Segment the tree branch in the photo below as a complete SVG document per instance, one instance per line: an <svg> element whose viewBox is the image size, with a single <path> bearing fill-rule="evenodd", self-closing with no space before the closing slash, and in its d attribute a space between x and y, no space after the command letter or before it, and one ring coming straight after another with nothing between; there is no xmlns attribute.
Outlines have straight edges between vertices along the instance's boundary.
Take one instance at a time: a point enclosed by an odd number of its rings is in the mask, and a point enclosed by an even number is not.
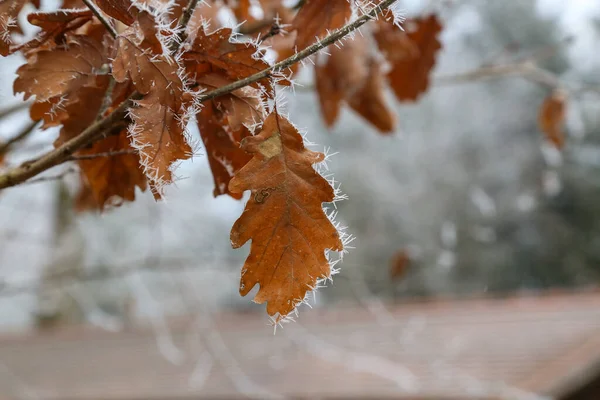
<svg viewBox="0 0 600 400"><path fill-rule="evenodd" d="M464 73L459 74L442 76L435 78L435 84L455 84L511 76L521 77L552 89L561 89L565 86L558 77L550 72L539 67L533 61L528 61L520 63L504 65L488 66Z"/></svg>
<svg viewBox="0 0 600 400"><path fill-rule="evenodd" d="M180 31L178 35L178 40L175 42L173 42L170 49L172 53L176 52L187 37L187 26L190 20L199 1L200 0L190 0L182 15L178 24L180 27Z"/></svg>
<svg viewBox="0 0 600 400"><path fill-rule="evenodd" d="M115 110L103 119L92 124L79 135L65 143L60 147L49 152L37 159L26 162L0 176L0 189L15 186L50 168L67 161L76 151L100 138L103 132L113 124L124 118L127 109L132 106L134 101L141 99L142 95L136 92ZM211 91L198 97L199 102L203 102L229 93L265 78L270 77L273 71L280 71L312 55L354 31L369 21L376 18L398 0L386 0L374 7L367 13L321 40L290 57L262 71L243 79ZM191 0L186 10L190 16L199 0ZM183 23L186 12L181 19Z"/></svg>
<svg viewBox="0 0 600 400"><path fill-rule="evenodd" d="M17 103L7 107L4 109L0 110L0 119L1 119L13 113L17 112L26 108L30 106L32 103L28 101L28 102Z"/></svg>
<svg viewBox="0 0 600 400"><path fill-rule="evenodd" d="M109 129L113 124L124 118L128 108L132 106L135 100L138 100L143 96L133 96L119 105L119 107L105 118L92 124L79 135L71 139L58 148L55 149L36 159L26 162L15 168L8 171L4 174L0 175L0 189L17 185L29 179L50 168L60 164L68 160L76 151L100 138L105 130Z"/></svg>
<svg viewBox="0 0 600 400"><path fill-rule="evenodd" d="M37 125L39 121L34 121L24 127L19 133L5 142L0 143L0 157L4 156L11 148L14 144L24 139L32 133Z"/></svg>

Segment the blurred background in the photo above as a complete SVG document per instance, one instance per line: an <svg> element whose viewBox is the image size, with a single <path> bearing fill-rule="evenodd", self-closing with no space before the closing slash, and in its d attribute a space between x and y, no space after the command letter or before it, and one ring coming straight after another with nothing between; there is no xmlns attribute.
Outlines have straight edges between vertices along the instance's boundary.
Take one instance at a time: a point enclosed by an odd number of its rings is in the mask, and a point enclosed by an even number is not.
<svg viewBox="0 0 600 400"><path fill-rule="evenodd" d="M310 306L300 308L298 320L273 333L263 306L238 295L239 272L249 249L231 250L228 232L245 204L224 196L213 198L213 180L202 152L178 168L179 181L167 190L167 200L157 204L149 193L139 193L135 202L98 213L76 213L72 207L79 179L69 165L49 171L42 180L0 193L0 331L0 399L133 399L374 397L452 399L600 399L600 294L597 290L600 269L600 2L589 0L399 0L409 17L436 12L443 22L442 43L429 91L415 104L400 104L389 94L400 123L394 135L381 136L347 108L333 130L324 127L312 83L312 69L306 68L297 79L306 86L286 95L291 120L308 131L307 138L335 154L328 165L349 200L338 203L338 220L356 237L331 285L318 291ZM552 90L519 70L524 63L533 63L567 89L566 144L561 151L552 146L538 128L539 107ZM6 157L4 165L11 166L51 148L58 131L49 130L33 134ZM24 61L16 55L0 60L0 111L22 101L11 94L14 71ZM31 125L26 108L0 118L0 134L5 140ZM513 66L515 73L480 76L476 73L489 66ZM51 9L55 3L42 0L43 9Z"/></svg>

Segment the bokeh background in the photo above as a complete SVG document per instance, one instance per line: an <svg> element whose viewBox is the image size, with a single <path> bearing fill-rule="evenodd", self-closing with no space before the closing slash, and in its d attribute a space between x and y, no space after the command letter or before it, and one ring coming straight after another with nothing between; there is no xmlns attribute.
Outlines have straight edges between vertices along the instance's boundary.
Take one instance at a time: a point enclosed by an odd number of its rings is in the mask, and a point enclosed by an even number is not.
<svg viewBox="0 0 600 400"><path fill-rule="evenodd" d="M213 198L211 175L202 148L194 159L179 166L177 183L168 189L167 200L157 204L149 193L139 194L136 201L101 213L74 213L72 204L79 180L68 165L45 173L45 180L5 190L0 195L0 327L11 339L0 339L0 375L4 375L0 398L61 398L59 388L71 388L70 398L140 398L213 395L258 397L340 395L429 395L427 389L442 381L441 375L405 364L408 349L428 348L417 355L422 365L438 365L448 345L458 353L471 351L480 364L464 367L473 372L458 392L455 376L433 396L471 394L499 398L534 398L546 390L536 386L522 391L502 369L492 370L485 349L497 348L499 355L532 362L529 371L600 332L596 293L600 271L600 2L588 0L400 0L408 16L436 12L443 21L442 44L430 89L416 104L399 104L388 94L399 118L399 130L392 135L382 136L347 109L336 126L328 131L321 118L309 68L297 78L304 86L287 95L287 111L311 141L335 154L328 165L349 200L338 203L338 220L356 237L331 285L318 291L311 310L303 305L298 319L273 335L263 306L238 296L239 272L249 248L231 250L228 233L244 204L226 197ZM152 338L146 351L158 352L154 362L180 367L190 362L190 372L174 388L147 386L157 369L138 374L134 386L147 391L111 391L97 372L98 392L34 369L45 353L17 352L13 339L25 335L32 341L49 333L87 326L114 338L145 324ZM548 143L537 124L539 106L551 90L523 75L460 79L463 74L491 65L519 65L527 60L560 80L568 90L565 148L559 151ZM6 158L8 167L50 148L58 131L49 130L33 134ZM0 60L0 109L7 109L22 100L12 95L12 82L23 59L13 56ZM26 108L0 119L0 136L6 139L31 123ZM218 364L228 373L210 389L192 379L200 364L213 373ZM291 355L304 350L328 356L292 374L283 365L308 361ZM81 369L93 361L114 372L115 358L88 355L78 360ZM511 325L514 336L497 337L504 327L490 328L498 321L522 313L523 318ZM474 335L483 342L461 336L466 326L481 324L491 327ZM202 351L179 344L179 336L197 335ZM548 313L562 311L546 327L537 313L538 302ZM312 383L311 367L331 377L328 386ZM367 377L343 384L335 382L347 369ZM532 309L511 308L509 299L523 299ZM52 352L59 362L61 355L76 354L63 338L64 353ZM85 327L73 340L82 346L89 334ZM253 358L267 362L256 379ZM540 344L535 338L551 337L558 329L560 339ZM496 301L503 305L488 312L479 308ZM318 366L333 359L339 361L334 370ZM243 341L257 352L250 355L239 349ZM413 387L400 378L409 376L422 384ZM422 304L438 304L448 312L434 311ZM283 384L281 380L294 380L299 388ZM54 1L42 1L43 8L52 9ZM369 383L373 375L387 383ZM438 332L425 340L421 332ZM486 378L501 384L485 386ZM199 322L180 325L184 319Z"/></svg>

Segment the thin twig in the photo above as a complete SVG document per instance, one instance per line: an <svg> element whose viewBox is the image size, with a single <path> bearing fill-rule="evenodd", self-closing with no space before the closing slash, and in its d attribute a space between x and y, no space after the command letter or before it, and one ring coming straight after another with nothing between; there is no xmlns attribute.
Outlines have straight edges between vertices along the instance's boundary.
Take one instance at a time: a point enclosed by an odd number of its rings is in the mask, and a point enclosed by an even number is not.
<svg viewBox="0 0 600 400"><path fill-rule="evenodd" d="M114 28L108 20L102 14L92 2L91 0L83 0L83 1L87 6L94 14L106 28L113 38L116 38L118 34Z"/></svg>
<svg viewBox="0 0 600 400"><path fill-rule="evenodd" d="M0 156L5 155L11 148L15 144L21 141L27 137L33 132L39 121L34 121L24 127L19 133L5 142L0 143Z"/></svg>
<svg viewBox="0 0 600 400"><path fill-rule="evenodd" d="M69 159L76 151L100 138L102 133L124 117L127 109L131 107L135 101L141 99L142 95L136 92L125 101L115 110L103 119L92 124L79 135L65 143L60 147L49 152L39 158L25 163L0 175L0 189L15 186L52 167L60 164ZM198 101L203 102L224 95L268 77L270 77L273 71L280 71L312 55L359 28L367 22L375 18L398 0L386 0L351 23L336 31L323 39L290 57L262 71L228 85L221 87L199 96ZM187 10L196 4L198 0L191 0Z"/></svg>
<svg viewBox="0 0 600 400"><path fill-rule="evenodd" d="M456 84L510 76L524 77L523 78L553 89L565 88L559 77L552 73L539 67L534 63L530 61L521 63L504 65L490 66L483 67L469 72L451 75L440 76L435 78L435 83L443 85L452 84Z"/></svg>
<svg viewBox="0 0 600 400"><path fill-rule="evenodd" d="M103 119L94 123L87 128L79 135L66 142L58 148L52 150L38 158L24 163L19 166L8 171L4 174L0 175L0 189L17 185L29 179L50 168L60 164L68 160L76 151L102 137L103 132L124 118L128 108L132 106L135 100L138 100L143 96L139 95L131 97L119 105L116 110Z"/></svg>
<svg viewBox="0 0 600 400"><path fill-rule="evenodd" d="M74 168L69 168L59 174L50 176L43 176L38 178L32 179L22 184L26 185L40 183L60 180L64 178L66 176L70 174L78 172L78 170Z"/></svg>
<svg viewBox="0 0 600 400"><path fill-rule="evenodd" d="M200 0L190 0L187 6L183 12L178 24L180 30L178 36L178 40L172 43L170 51L174 54L176 52L187 37L187 27L196 7Z"/></svg>
<svg viewBox="0 0 600 400"><path fill-rule="evenodd" d="M97 115L96 120L97 121L101 119L103 115L112 103L112 97L114 89L116 85L116 81L112 75L111 74L110 79L107 88L105 92L103 101Z"/></svg>
<svg viewBox="0 0 600 400"><path fill-rule="evenodd" d="M29 106L33 103L29 101L27 102L17 103L7 107L7 108L0 110L0 119L1 119L15 112L17 112L24 109L29 107Z"/></svg>
<svg viewBox="0 0 600 400"><path fill-rule="evenodd" d="M72 156L68 159L73 161L78 160L90 160L98 158L107 157L111 157L125 155L137 154L138 152L135 150L123 150L119 151L116 151L99 153L86 155Z"/></svg>

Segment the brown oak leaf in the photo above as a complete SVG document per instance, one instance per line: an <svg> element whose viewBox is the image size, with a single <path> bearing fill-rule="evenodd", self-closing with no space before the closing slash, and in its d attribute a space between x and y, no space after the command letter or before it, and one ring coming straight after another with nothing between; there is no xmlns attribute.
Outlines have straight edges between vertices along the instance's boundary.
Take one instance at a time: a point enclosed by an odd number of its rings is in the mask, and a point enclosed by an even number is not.
<svg viewBox="0 0 600 400"><path fill-rule="evenodd" d="M99 8L109 16L118 20L129 26L135 22L135 17L137 13L137 7L134 5L132 0L96 0L95 2Z"/></svg>
<svg viewBox="0 0 600 400"><path fill-rule="evenodd" d="M105 132L106 137L97 142L92 146L78 151L74 156L93 157L90 159L83 159L78 161L85 183L80 196L84 195L83 191L90 190L88 201L79 203L78 208L82 208L85 203L87 209L92 208L104 209L108 205L115 205L122 201L133 201L135 197L135 190L136 186L142 190L146 190L146 179L141 169L139 157L132 149L127 133L126 124L118 124L109 131ZM65 106L60 135L53 145L57 148L70 139L78 135L93 123L102 105L108 84L108 77L97 77L96 85L83 87L79 90L78 97ZM120 101L122 87L117 86L113 92L113 103ZM119 152L131 152L131 154L124 154L95 157L94 155Z"/></svg>
<svg viewBox="0 0 600 400"><path fill-rule="evenodd" d="M262 59L260 50L253 43L241 43L231 42L232 29L226 28L222 28L211 34L207 34L203 29L199 29L191 45L182 55L183 60L195 63L195 70L199 76L206 73L215 71L215 68L225 72L228 77L235 80L242 79L261 71L270 66ZM269 92L272 90L271 79L265 78L251 85L258 88L262 86Z"/></svg>
<svg viewBox="0 0 600 400"><path fill-rule="evenodd" d="M9 55L12 51L10 49L12 44L11 37L11 33L23 33L18 23L18 18L21 11L24 6L29 3L33 4L36 8L40 8L40 0L0 0L0 55L5 56Z"/></svg>
<svg viewBox="0 0 600 400"><path fill-rule="evenodd" d="M93 158L77 161L85 178L94 202L87 204L91 207L94 203L96 208L103 209L108 205L118 205L123 201L135 201L135 187L139 187L143 192L146 188L146 178L140 167L140 158L130 145L130 141L127 135L127 130L123 129L119 134L106 137L93 145L90 149L85 149L77 153L77 155L84 156L102 155ZM106 155L104 154L117 153L114 155Z"/></svg>
<svg viewBox="0 0 600 400"><path fill-rule="evenodd" d="M307 292L313 289L319 279L330 277L330 266L325 254L326 249L342 251L343 245L336 229L323 211L322 203L334 201L334 190L326 180L314 170L313 165L323 160L325 155L305 149L302 137L290 122L274 112L266 119L260 134L242 139L242 148L254 157L229 182L229 190L234 193L241 193L251 189L251 196L242 214L232 227L231 236L232 247L239 248L252 239L250 253L242 269L240 288L241 295L247 295L257 283L261 286L253 301L259 303L267 302L267 313L279 320L289 314L304 298Z"/></svg>
<svg viewBox="0 0 600 400"><path fill-rule="evenodd" d="M119 82L132 81L137 91L145 95L130 112L134 123L131 134L132 143L139 151L144 171L155 189L154 193L156 197L160 197L163 184L172 182L172 167L177 161L191 158L192 151L185 136L185 120L186 110L192 101L192 97L184 92L183 83L178 74L178 67L175 62L154 49L158 41L155 33L147 29L152 16L141 11L135 24L119 36L117 54L112 64L114 78Z"/></svg>
<svg viewBox="0 0 600 400"><path fill-rule="evenodd" d="M404 277L410 267L411 263L411 259L410 254L406 249L401 249L394 255L390 263L389 277L393 280L398 280Z"/></svg>
<svg viewBox="0 0 600 400"><path fill-rule="evenodd" d="M332 48L331 55L327 57L323 63L318 63L315 68L316 86L322 113L327 126L332 127L337 120L343 102L347 102L351 108L382 132L387 133L393 131L395 124L395 119L384 98L384 85L380 63L370 54L366 38L360 36L338 48Z"/></svg>
<svg viewBox="0 0 600 400"><path fill-rule="evenodd" d="M227 115L226 120L233 130L239 130L243 125L249 127L261 123L265 117L265 111L260 96L260 90L247 86L234 91L228 94L213 99L213 105ZM201 87L210 91L233 82L220 74L215 73L211 73L196 79Z"/></svg>
<svg viewBox="0 0 600 400"><path fill-rule="evenodd" d="M389 22L377 24L379 31L375 36L379 46L391 65L391 70L387 73L388 80L397 98L401 101L416 101L420 95L426 91L429 85L429 76L436 61L437 54L442 46L438 36L442 30L442 26L437 16L432 15L428 17L412 19L407 21L404 26L406 33Z"/></svg>
<svg viewBox="0 0 600 400"><path fill-rule="evenodd" d="M538 116L538 122L539 128L545 135L547 140L557 148L561 150L564 146L565 140L565 134L563 130L566 108L566 94L559 90L557 90L545 98L540 108Z"/></svg>
<svg viewBox="0 0 600 400"><path fill-rule="evenodd" d="M239 126L237 130L232 129L227 121L228 115L219 109L217 105L214 101L207 101L197 117L198 126L205 148L206 154L213 176L215 187L213 193L215 197L220 195L227 194L236 199L242 199L242 193L232 193L229 189L229 183L234 174L242 168L252 157L240 148L240 141L246 137L251 136L250 132L243 126Z"/></svg>
<svg viewBox="0 0 600 400"><path fill-rule="evenodd" d="M306 0L304 4L294 19L291 30L297 30L296 46L299 51L313 44L317 39L321 39L326 36L328 31L332 31L337 29L343 27L352 14L352 9L348 0Z"/></svg>
<svg viewBox="0 0 600 400"><path fill-rule="evenodd" d="M395 127L395 118L393 113L388 106L385 100L384 93L384 82L381 67L375 60L371 60L369 67L369 71L368 76L362 87L358 92L351 96L348 102L352 109L354 110L369 122L382 133L392 133Z"/></svg>
<svg viewBox="0 0 600 400"><path fill-rule="evenodd" d="M31 40L17 47L11 47L11 52L20 51L24 54L34 51L41 50L47 50L64 44L67 40L66 35L69 33L75 33L77 29L85 25L89 22L93 20L93 14L91 10L87 9L76 9L74 10L60 10L52 12L41 12L31 13L27 15L27 20L33 25L40 27L41 31Z"/></svg>
<svg viewBox="0 0 600 400"><path fill-rule="evenodd" d="M340 48L332 48L330 51L331 55L326 57L324 62L318 62L315 68L315 79L317 94L318 94L322 113L327 126L332 127L337 119L343 102L359 90L368 74L368 70L364 60L368 57L368 49L366 40L362 37L356 37L355 39L347 42Z"/></svg>
<svg viewBox="0 0 600 400"><path fill-rule="evenodd" d="M26 64L17 69L18 78L14 81L14 92L19 93L23 92L25 100L34 95L37 102L44 102L56 96L64 96L94 82L98 71L107 60L104 50L102 45L85 36L75 36L70 38L64 46L51 50L44 50L33 53L28 59Z"/></svg>

